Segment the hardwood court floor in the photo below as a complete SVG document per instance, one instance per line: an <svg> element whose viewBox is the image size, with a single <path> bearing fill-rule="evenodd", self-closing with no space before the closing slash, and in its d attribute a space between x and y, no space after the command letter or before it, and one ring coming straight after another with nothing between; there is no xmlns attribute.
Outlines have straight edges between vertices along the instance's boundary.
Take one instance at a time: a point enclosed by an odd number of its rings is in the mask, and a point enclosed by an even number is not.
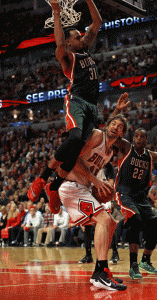
<svg viewBox="0 0 157 300"><path fill-rule="evenodd" d="M0 266L0 299L7 300L50 300L61 300L65 299L70 300L116 300L128 300L132 299L137 300L153 300L157 299L157 275L150 275L143 272L143 279L139 281L131 280L128 275L129 265L129 253L128 249L119 249L120 260L117 265L109 264L110 269L114 275L123 278L124 283L127 285L127 290L119 292L115 291L97 290L89 282L91 276L94 269L94 263L90 264L78 264L78 260L82 258L85 253L85 249L79 248L29 248L7 247L5 248L0 248L1 265ZM152 258L153 264L157 269L157 249L155 249ZM143 250L139 249L139 259L141 258ZM92 247L93 258L95 259L95 251ZM111 256L111 249L109 252L109 260Z"/></svg>

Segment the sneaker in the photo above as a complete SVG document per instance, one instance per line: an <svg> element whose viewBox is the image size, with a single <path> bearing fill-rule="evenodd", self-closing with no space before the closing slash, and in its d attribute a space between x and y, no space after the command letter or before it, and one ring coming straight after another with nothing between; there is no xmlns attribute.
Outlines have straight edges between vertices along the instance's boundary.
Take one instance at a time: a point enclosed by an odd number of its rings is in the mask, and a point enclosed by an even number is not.
<svg viewBox="0 0 157 300"><path fill-rule="evenodd" d="M112 274L109 270L110 269L105 268L103 272L101 272L99 276L97 278L93 284L97 287L100 288L108 290L117 290L121 291L122 290L126 290L127 288L127 286L123 284L118 283L118 282L113 279Z"/></svg>
<svg viewBox="0 0 157 300"><path fill-rule="evenodd" d="M119 260L119 256L118 252L114 252L113 250L113 254L110 260L110 263L117 264L118 260Z"/></svg>
<svg viewBox="0 0 157 300"><path fill-rule="evenodd" d="M117 258L116 258L112 256L110 260L110 263L117 264L118 261Z"/></svg>
<svg viewBox="0 0 157 300"><path fill-rule="evenodd" d="M39 197L41 192L45 186L46 185L46 181L43 179L39 177L37 177L28 190L27 195L30 200L34 202L36 202L37 201Z"/></svg>
<svg viewBox="0 0 157 300"><path fill-rule="evenodd" d="M139 270L138 264L135 262L134 262L131 267L129 271L129 276L133 279L142 279L143 277Z"/></svg>
<svg viewBox="0 0 157 300"><path fill-rule="evenodd" d="M157 274L157 269L154 268L152 264L153 263L144 262L143 263L141 259L140 261L139 266L139 268L146 271L147 273L152 274Z"/></svg>
<svg viewBox="0 0 157 300"><path fill-rule="evenodd" d="M51 242L49 243L44 245L49 248L54 247L54 243L53 242Z"/></svg>
<svg viewBox="0 0 157 300"><path fill-rule="evenodd" d="M94 284L94 283L100 274L102 272L97 271L99 272L93 272L92 276L90 280L90 283ZM123 280L118 278L113 277L114 280L118 283L123 283ZM111 277L112 277L112 273L109 271Z"/></svg>
<svg viewBox="0 0 157 300"><path fill-rule="evenodd" d="M58 214L59 212L61 203L60 200L57 189L56 191L51 191L50 188L51 183L48 183L45 188L46 193L49 201L49 207L52 213L54 214Z"/></svg>
<svg viewBox="0 0 157 300"><path fill-rule="evenodd" d="M117 251L115 254L115 258L118 260L116 261L120 260L119 255L119 253Z"/></svg>
<svg viewBox="0 0 157 300"><path fill-rule="evenodd" d="M85 256L83 259L78 261L79 264L89 263L93 263L93 259L92 256Z"/></svg>
<svg viewBox="0 0 157 300"><path fill-rule="evenodd" d="M100 274L102 272L97 271L99 272L93 272L92 277L90 279L90 283L93 284L94 284L94 283Z"/></svg>

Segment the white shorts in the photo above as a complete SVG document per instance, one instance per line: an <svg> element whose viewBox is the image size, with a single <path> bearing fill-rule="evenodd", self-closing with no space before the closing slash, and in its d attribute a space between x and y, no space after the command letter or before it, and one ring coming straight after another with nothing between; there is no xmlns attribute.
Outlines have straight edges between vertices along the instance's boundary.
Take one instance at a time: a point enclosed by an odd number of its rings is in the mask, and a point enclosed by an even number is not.
<svg viewBox="0 0 157 300"><path fill-rule="evenodd" d="M66 181L60 186L59 191L59 193L60 199L67 212L69 213L71 220L71 221L77 225L86 225L93 224L95 223L91 221L91 218L94 214L94 216L98 214L102 211L104 211L104 207L92 196L91 192L91 188L89 188L83 185L76 182Z"/></svg>

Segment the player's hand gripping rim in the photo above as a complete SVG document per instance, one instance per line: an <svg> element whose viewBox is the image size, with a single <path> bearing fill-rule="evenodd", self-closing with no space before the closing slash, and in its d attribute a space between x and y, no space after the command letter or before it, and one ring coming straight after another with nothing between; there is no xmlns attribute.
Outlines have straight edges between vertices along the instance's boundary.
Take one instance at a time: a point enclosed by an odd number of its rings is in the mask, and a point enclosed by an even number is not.
<svg viewBox="0 0 157 300"><path fill-rule="evenodd" d="M53 10L56 11L60 12L61 8L58 0L50 0L50 3Z"/></svg>

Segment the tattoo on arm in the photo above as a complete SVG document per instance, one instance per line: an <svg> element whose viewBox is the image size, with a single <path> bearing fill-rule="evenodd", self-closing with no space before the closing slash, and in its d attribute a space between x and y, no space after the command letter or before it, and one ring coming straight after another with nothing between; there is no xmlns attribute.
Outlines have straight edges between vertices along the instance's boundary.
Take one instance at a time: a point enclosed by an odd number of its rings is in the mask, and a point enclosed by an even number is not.
<svg viewBox="0 0 157 300"><path fill-rule="evenodd" d="M94 31L92 27L93 26L90 26L85 34L83 38L83 42L85 46L89 48L90 47L91 47L97 35L96 31L95 33Z"/></svg>

